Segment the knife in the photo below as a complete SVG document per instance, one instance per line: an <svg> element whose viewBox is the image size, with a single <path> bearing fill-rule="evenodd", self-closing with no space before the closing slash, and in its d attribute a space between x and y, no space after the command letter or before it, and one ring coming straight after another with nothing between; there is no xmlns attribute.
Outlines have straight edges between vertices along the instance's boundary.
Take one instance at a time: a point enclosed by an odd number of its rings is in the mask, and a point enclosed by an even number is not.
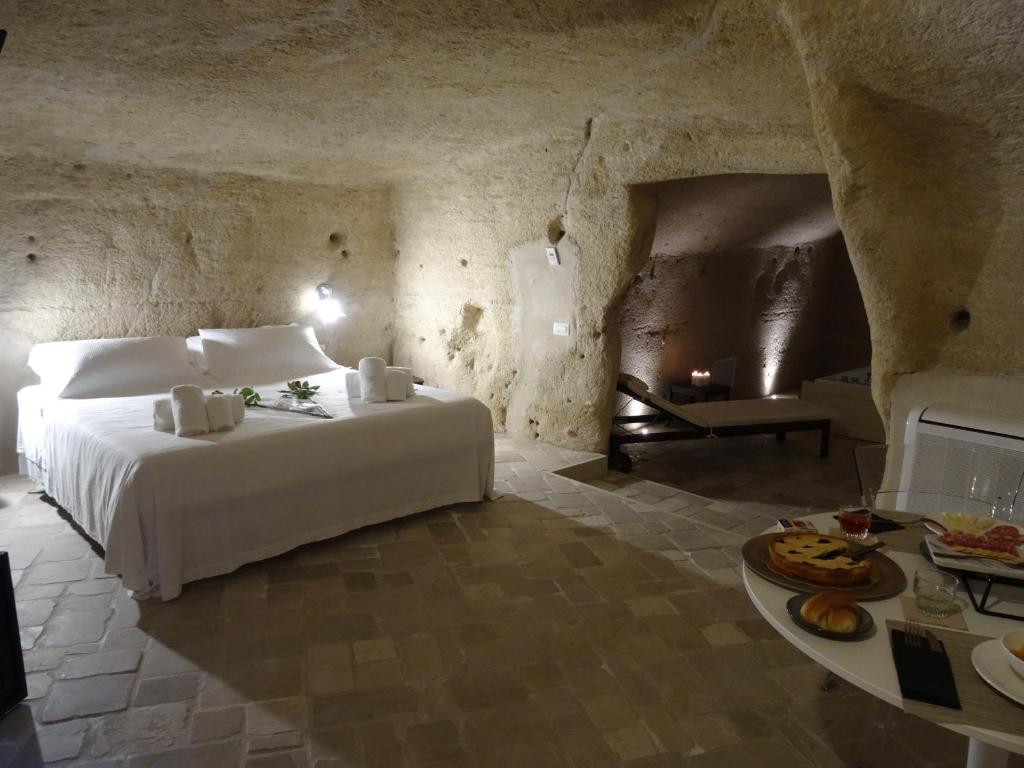
<svg viewBox="0 0 1024 768"><path fill-rule="evenodd" d="M862 547L857 551L847 556L854 561L858 561L864 558L868 554L880 548L885 545L885 542L879 541L872 545L864 547Z"/></svg>

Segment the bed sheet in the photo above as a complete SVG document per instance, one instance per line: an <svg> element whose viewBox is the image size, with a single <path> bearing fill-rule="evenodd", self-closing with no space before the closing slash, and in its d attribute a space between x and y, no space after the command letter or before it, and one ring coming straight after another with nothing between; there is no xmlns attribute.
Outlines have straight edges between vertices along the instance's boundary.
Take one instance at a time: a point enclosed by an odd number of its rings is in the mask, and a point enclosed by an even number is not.
<svg viewBox="0 0 1024 768"><path fill-rule="evenodd" d="M493 429L489 410L474 398L418 385L415 395L402 402L367 404L346 394L344 368L307 378L321 387L317 401L336 417L329 420L259 408L248 408L244 422L233 431L188 438L152 429L152 396L80 400L48 399L36 391L18 395L27 408L24 418L19 413L19 446L29 473L105 550L106 572L118 575L140 598L158 595L165 600L176 598L184 583L234 570L245 563L270 557L307 543L409 514L454 503L480 500L492 493L494 465ZM256 388L268 399L285 385L280 382Z"/></svg>

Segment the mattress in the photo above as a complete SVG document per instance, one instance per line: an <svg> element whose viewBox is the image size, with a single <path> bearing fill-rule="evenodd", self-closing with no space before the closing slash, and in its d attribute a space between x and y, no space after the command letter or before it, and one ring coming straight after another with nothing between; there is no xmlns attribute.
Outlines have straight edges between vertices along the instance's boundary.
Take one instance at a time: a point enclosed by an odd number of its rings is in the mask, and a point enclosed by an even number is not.
<svg viewBox="0 0 1024 768"><path fill-rule="evenodd" d="M804 421L818 421L830 419L831 415L828 410L817 405L793 398L762 398L706 402L679 406L675 406L675 412L687 421L709 428L718 428L783 424Z"/></svg>
<svg viewBox="0 0 1024 768"><path fill-rule="evenodd" d="M684 405L675 404L649 391L646 397L659 408L693 425L707 429L792 423L802 421L816 421L829 419L831 415L829 411L817 405L790 398L773 399L769 398L717 401Z"/></svg>
<svg viewBox="0 0 1024 768"><path fill-rule="evenodd" d="M152 429L152 396L76 400L47 398L36 386L19 392L19 450L25 470L105 549L105 569L139 597L175 598L186 582L230 572L246 563L277 555L300 545L409 514L459 502L477 501L492 493L494 465L493 433L490 412L480 401L456 393L420 386L407 401L371 404L347 397L344 368L307 378L321 387L317 401L336 417L330 420L258 408L248 408L245 421L231 432L188 438ZM265 399L273 396L283 383L257 387Z"/></svg>

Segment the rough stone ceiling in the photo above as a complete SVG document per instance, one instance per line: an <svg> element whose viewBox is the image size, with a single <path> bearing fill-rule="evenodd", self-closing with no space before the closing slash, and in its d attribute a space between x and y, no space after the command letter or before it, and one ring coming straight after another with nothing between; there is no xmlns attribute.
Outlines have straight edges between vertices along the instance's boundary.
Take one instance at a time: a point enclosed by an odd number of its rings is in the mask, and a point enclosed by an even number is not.
<svg viewBox="0 0 1024 768"><path fill-rule="evenodd" d="M127 0L4 0L15 5L1 14L10 34L0 61L3 81L0 153L82 162L168 167L203 173L231 172L354 186L457 174L521 147L578 142L588 118L647 120L792 123L807 128L809 112L803 74L769 4L699 0L494 0L472 3L456 0L253 1Z"/></svg>
<svg viewBox="0 0 1024 768"><path fill-rule="evenodd" d="M797 248L833 237L839 232L827 177L823 174L786 175L768 174L728 174L684 179L658 185L659 214L652 254L694 255L721 252L729 254L750 249Z"/></svg>

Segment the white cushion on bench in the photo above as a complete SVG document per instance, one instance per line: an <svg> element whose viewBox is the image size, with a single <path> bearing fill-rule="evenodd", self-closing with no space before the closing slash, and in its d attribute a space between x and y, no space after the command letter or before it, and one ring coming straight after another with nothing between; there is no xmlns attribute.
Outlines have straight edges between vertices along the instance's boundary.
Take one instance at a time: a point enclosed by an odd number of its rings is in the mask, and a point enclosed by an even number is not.
<svg viewBox="0 0 1024 768"><path fill-rule="evenodd" d="M749 399L709 402L684 405L675 404L652 392L646 392L646 399L655 407L695 426L712 429L725 427L782 424L790 422L811 421L831 419L830 412L818 405L792 398L768 399Z"/></svg>

